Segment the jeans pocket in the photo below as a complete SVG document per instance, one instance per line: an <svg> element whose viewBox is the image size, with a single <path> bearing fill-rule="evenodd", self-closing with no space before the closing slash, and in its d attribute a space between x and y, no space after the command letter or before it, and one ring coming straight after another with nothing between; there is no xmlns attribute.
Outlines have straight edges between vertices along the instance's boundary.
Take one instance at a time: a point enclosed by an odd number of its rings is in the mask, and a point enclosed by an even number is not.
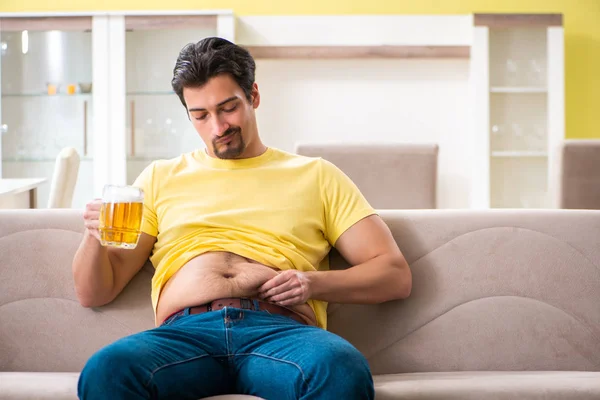
<svg viewBox="0 0 600 400"><path fill-rule="evenodd" d="M161 325L162 326L169 326L175 321L179 319L184 313L184 311L181 311L177 312L168 317Z"/></svg>

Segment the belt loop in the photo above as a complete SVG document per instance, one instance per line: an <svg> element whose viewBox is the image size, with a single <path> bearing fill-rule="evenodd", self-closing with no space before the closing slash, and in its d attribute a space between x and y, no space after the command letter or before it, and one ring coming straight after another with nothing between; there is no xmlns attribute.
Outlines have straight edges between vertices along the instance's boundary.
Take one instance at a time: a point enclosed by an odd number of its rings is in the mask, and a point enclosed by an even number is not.
<svg viewBox="0 0 600 400"><path fill-rule="evenodd" d="M186 307L185 309L184 307L183 314L185 316L189 316L190 314L190 307Z"/></svg>
<svg viewBox="0 0 600 400"><path fill-rule="evenodd" d="M260 310L260 305L259 300L255 299L252 301L254 305L254 311L260 311L261 309Z"/></svg>
<svg viewBox="0 0 600 400"><path fill-rule="evenodd" d="M252 310L252 302L247 298L240 298L240 307L241 309Z"/></svg>

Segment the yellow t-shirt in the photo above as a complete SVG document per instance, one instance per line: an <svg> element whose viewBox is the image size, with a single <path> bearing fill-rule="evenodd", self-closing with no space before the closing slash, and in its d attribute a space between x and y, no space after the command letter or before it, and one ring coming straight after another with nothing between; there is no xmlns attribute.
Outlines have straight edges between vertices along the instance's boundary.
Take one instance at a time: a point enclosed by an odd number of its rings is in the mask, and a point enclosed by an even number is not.
<svg viewBox="0 0 600 400"><path fill-rule="evenodd" d="M329 266L327 254L341 234L355 223L375 212L355 185L346 175L331 163L321 158L305 157L270 148L254 159L224 160L211 157L202 149L168 160L155 161L142 172L133 185L144 189L144 216L142 231L157 238L151 257L155 272L152 282L152 302L155 312L163 285L188 261L203 253L213 251L227 251L282 270L291 269L302 271L328 270ZM327 328L326 301L309 300L320 327Z"/></svg>

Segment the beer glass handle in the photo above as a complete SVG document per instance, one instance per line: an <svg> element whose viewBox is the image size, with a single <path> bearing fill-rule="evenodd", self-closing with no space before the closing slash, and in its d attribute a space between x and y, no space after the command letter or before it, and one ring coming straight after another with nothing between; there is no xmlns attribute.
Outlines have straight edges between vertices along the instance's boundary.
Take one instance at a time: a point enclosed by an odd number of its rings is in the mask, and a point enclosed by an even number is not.
<svg viewBox="0 0 600 400"><path fill-rule="evenodd" d="M83 155L86 156L87 154L87 105L87 101L86 99L83 103Z"/></svg>
<svg viewBox="0 0 600 400"><path fill-rule="evenodd" d="M133 100L132 100L130 104L131 122L131 130L130 134L131 146L131 154L130 154L133 158L135 155L135 139L134 135L135 129L135 104Z"/></svg>

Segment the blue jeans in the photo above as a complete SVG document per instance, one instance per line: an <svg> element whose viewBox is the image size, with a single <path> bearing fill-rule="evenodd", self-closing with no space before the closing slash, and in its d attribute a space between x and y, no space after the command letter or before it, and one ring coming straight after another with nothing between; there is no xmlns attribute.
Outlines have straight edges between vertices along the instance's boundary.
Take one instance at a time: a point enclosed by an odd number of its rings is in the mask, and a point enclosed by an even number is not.
<svg viewBox="0 0 600 400"><path fill-rule="evenodd" d="M83 400L108 399L187 399L194 400L219 394L250 394L269 400L301 399L305 400L322 399L366 400L374 398L373 382L368 364L360 352L344 339L323 329L302 324L287 317L263 312L226 307L222 310L190 315L188 309L169 318L159 327L125 337L101 349L89 359L81 374L78 385L78 397Z"/></svg>

